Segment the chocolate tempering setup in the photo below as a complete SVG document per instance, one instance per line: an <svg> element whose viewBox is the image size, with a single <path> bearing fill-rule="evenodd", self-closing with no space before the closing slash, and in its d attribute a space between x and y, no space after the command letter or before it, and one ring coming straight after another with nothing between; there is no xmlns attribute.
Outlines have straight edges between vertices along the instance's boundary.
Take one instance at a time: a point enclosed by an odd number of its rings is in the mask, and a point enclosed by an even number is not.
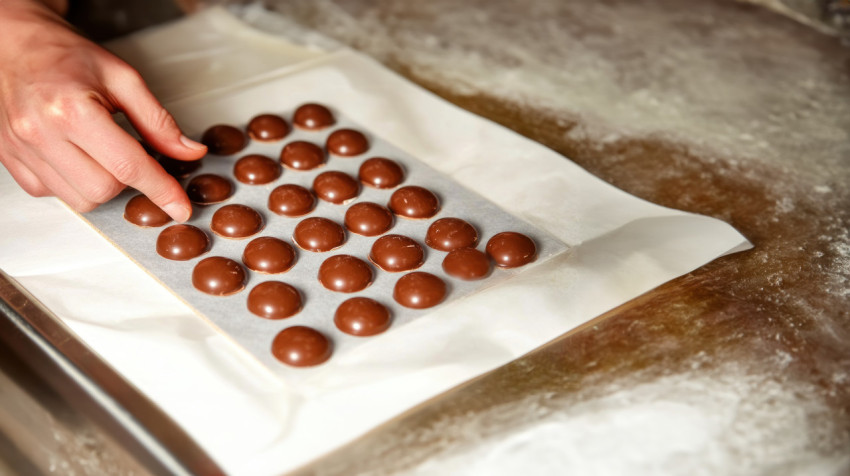
<svg viewBox="0 0 850 476"><path fill-rule="evenodd" d="M817 393L795 383L818 378L770 373L773 364L790 371L801 366L794 338L763 333L785 321L771 306L757 308L759 273L722 283L705 279L739 264L745 269L761 255L760 266L773 268L761 248L768 241L751 222L772 217L770 205L742 218L738 201L713 209L697 181L675 175L707 159L690 148L688 166L663 141L633 143L622 151L622 137L581 129L595 120L589 113L574 130L545 108L501 109L500 100L469 96L470 70L493 76L493 98L512 88L546 87L547 61L519 60L541 80L514 84L509 63L488 73L489 49L465 71L467 57L454 55L396 57L377 42L356 42L340 19L368 7L346 6L325 16L309 15L302 2L276 6L290 17L361 48L401 74L478 114L506 125L557 150L633 195L730 222L755 244L719 221L650 205L602 183L571 162L494 124L474 117L406 83L358 53L321 41L322 52L301 47L317 38L250 5L239 20L216 8L112 46L145 76L191 137L204 141L211 149L202 161L184 162L150 152L185 188L193 201L193 219L176 225L146 198L129 189L109 205L82 218L50 201L22 197L0 176L6 207L1 218L19 239L0 236L4 325L30 337L54 362L64 363L60 388L84 388L75 404L90 402L87 410L152 474L515 474L518 462L529 472L568 467L574 473L627 464L636 475L669 463L671 447L684 468L764 468L763 454L777 454L779 464L841 474L829 448L842 448L830 428L840 425L841 415L824 423L817 443L803 444L819 414L822 395L832 394L831 407L841 406L840 374L826 375ZM389 28L414 7L395 9L398 16L367 16L360 20L376 34L400 38L398 47L414 51L448 47L416 32L417 46L403 46L407 28ZM724 20L703 32L730 31L741 17L761 15L712 2L693 8ZM764 349L764 380L731 364L747 362L735 336L766 335L745 345L754 354ZM806 197L776 201L778 223L796 219ZM592 27L566 44L581 48L614 34ZM457 61L456 76L444 83L430 66ZM658 100L651 84L622 102ZM738 290L731 308L704 294ZM762 272L772 288L790 283L789 274ZM583 143L585 132L603 152L563 145ZM526 14L547 25L538 1ZM554 111L563 106L560 93L547 92ZM486 28L463 16L471 29L507 28L499 21ZM827 345L809 363L822 370ZM726 358L713 352L712 339L724 342ZM44 251L44 256L27 255L22 242ZM719 186L709 165L699 176ZM718 315L735 328L718 332ZM671 5L662 15L689 17ZM480 16L496 19L491 7L481 7ZM51 227L41 227L26 218L37 215ZM674 323L665 314L693 316ZM0 430L5 430L9 416L0 412ZM830 197L825 184L811 192ZM438 39L459 33L441 29ZM511 59L512 48L494 57Z"/></svg>

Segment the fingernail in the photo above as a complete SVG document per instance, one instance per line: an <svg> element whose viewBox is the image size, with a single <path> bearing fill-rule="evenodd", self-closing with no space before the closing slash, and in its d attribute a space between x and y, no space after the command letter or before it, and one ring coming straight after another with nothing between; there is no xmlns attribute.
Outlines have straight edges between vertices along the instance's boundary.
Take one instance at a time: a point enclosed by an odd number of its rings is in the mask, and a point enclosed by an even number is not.
<svg viewBox="0 0 850 476"><path fill-rule="evenodd" d="M165 212L176 221L181 223L187 221L191 216L191 209L179 203L173 202L166 205L162 207Z"/></svg>
<svg viewBox="0 0 850 476"><path fill-rule="evenodd" d="M180 135L180 140L183 145L191 149L196 150L202 150L206 149L206 146L190 139L184 135Z"/></svg>

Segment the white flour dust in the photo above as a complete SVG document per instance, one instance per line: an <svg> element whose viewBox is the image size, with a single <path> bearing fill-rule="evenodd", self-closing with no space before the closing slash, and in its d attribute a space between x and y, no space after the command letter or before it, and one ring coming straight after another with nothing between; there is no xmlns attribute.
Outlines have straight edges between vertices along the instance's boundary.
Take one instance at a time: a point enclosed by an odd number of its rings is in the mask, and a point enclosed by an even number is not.
<svg viewBox="0 0 850 476"><path fill-rule="evenodd" d="M578 2L534 1L518 6L507 3L501 8L484 8L484 0L459 3L445 0L415 3L317 0L282 2L270 2L270 7L291 19L355 47L384 62L407 64L416 76L470 95L484 93L521 105L561 112L581 123L588 133L600 141L614 131L621 136L659 134L730 157L743 157L791 165L812 161L820 165L813 175L826 181L850 153L850 102L841 100L850 89L844 65L824 56L806 39L793 38L799 27L790 22L762 26L732 8L719 8L711 2L695 2L686 9L672 8L664 2Z"/></svg>
<svg viewBox="0 0 850 476"><path fill-rule="evenodd" d="M575 403L537 396L507 406L495 407L463 421L463 433L482 435L457 449L447 451L404 473L418 476L456 474L489 476L574 474L583 476L604 475L640 476L645 475L838 475L850 472L850 447L846 451L836 448L828 430L820 431L816 422L829 416L829 410L819 396L818 389L795 384L792 388L762 376L742 375L732 364L711 375L682 375L666 377L624 389L610 389L602 396ZM493 431L506 419L531 422L508 433ZM431 428L431 432L457 433L450 420L442 427Z"/></svg>
<svg viewBox="0 0 850 476"><path fill-rule="evenodd" d="M322 36L350 45L391 66L399 66L423 83L437 85L461 96L485 95L520 109L544 111L560 125L576 124L565 133L566 141L600 146L636 138L658 138L696 154L715 174L746 178L762 185L778 204L762 220L781 220L801 200L807 201L822 220L850 207L846 185L850 180L846 162L850 156L850 84L850 53L823 54L838 39L817 33L759 8L727 2L691 2L686 9L672 0L573 2L542 0L494 5L488 0L415 2L346 0L291 0L265 2L283 21L265 26L294 41L330 45ZM826 271L836 283L850 280L850 240L831 233L829 249L837 255ZM242 16L258 24L270 15L259 4L235 9ZM836 231L848 228L846 211L832 218ZM605 160L613 164L619 159L615 153Z"/></svg>

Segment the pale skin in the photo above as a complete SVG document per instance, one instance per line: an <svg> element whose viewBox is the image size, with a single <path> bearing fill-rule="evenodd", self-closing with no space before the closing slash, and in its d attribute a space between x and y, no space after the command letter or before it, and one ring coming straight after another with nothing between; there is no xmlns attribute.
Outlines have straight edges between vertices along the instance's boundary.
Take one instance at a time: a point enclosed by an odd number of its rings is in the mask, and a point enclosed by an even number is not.
<svg viewBox="0 0 850 476"><path fill-rule="evenodd" d="M197 160L205 155L206 147L185 137L172 117L150 92L137 71L104 49L77 34L61 16L67 8L67 0L0 0L0 160L23 190L35 197L56 196L78 212L90 211L113 198L127 186L138 189L179 223L191 217L191 204L179 183L165 172L134 138L114 122L112 113L123 112L144 140L163 154L181 160Z"/></svg>

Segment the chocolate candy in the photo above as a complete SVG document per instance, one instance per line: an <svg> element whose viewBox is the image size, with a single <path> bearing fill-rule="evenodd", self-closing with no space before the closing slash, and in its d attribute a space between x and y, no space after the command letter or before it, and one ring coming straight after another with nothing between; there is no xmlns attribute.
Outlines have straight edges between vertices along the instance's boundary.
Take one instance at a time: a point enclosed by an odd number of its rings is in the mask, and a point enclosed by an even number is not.
<svg viewBox="0 0 850 476"><path fill-rule="evenodd" d="M201 167L203 161L202 159L192 160L181 160L169 157L163 156L158 161L161 167L170 175L178 179L182 179L187 177Z"/></svg>
<svg viewBox="0 0 850 476"><path fill-rule="evenodd" d="M180 261L185 261L199 256L208 251L210 246L210 242L208 236L200 229L194 226L185 224L177 224L165 228L158 236L156 243L156 250L159 255L168 259Z"/></svg>
<svg viewBox="0 0 850 476"><path fill-rule="evenodd" d="M418 268L424 261L424 249L414 240L405 236L394 234L390 234L377 239L373 244L369 256L370 260L383 270L391 272L397 272L406 271Z"/></svg>
<svg viewBox="0 0 850 476"><path fill-rule="evenodd" d="M234 166L233 172L236 179L240 182L251 185L258 185L267 184L279 178L281 174L281 167L276 161L266 156L258 154L252 154L243 157L238 160Z"/></svg>
<svg viewBox="0 0 850 476"><path fill-rule="evenodd" d="M262 218L258 212L252 208L241 204L231 204L219 208L213 215L210 227L213 232L222 237L239 239L248 237L257 233L263 228L264 224Z"/></svg>
<svg viewBox="0 0 850 476"><path fill-rule="evenodd" d="M286 272L294 265L295 259L295 252L292 246L286 242L277 238L271 237L259 237L248 243L243 252L242 259L243 263L250 269L257 272L267 274L276 274Z"/></svg>
<svg viewBox="0 0 850 476"><path fill-rule="evenodd" d="M368 159L362 163L359 169L359 180L363 183L369 186L380 189L386 189L395 187L404 181L404 172L400 165L395 161L385 158L376 157Z"/></svg>
<svg viewBox="0 0 850 476"><path fill-rule="evenodd" d="M246 278L246 273L240 264L231 259L218 256L214 256L202 260L195 265L192 274L192 282L195 288L204 293L216 296L225 296L234 294L244 289Z"/></svg>
<svg viewBox="0 0 850 476"><path fill-rule="evenodd" d="M528 237L522 234L515 232L503 232L497 234L490 239L486 246L486 252L493 260L496 266L503 268L513 268L522 266L532 262L536 259L536 247L533 241Z"/></svg>
<svg viewBox="0 0 850 476"><path fill-rule="evenodd" d="M378 204L370 202L361 202L350 206L346 212L344 219L344 223L347 229L351 232L365 236L376 236L384 233L392 227L393 223L393 215L388 209Z"/></svg>
<svg viewBox="0 0 850 476"><path fill-rule="evenodd" d="M343 227L336 223L326 218L320 217L310 217L299 222L296 226L293 235L293 241L301 248L308 251L319 252L324 252L332 250L342 245L345 240L345 235Z"/></svg>
<svg viewBox="0 0 850 476"><path fill-rule="evenodd" d="M425 239L425 244L434 249L441 251L451 251L459 248L468 247L474 247L478 241L478 234L475 228L464 220L457 218L441 218L432 223L428 228Z"/></svg>
<svg viewBox="0 0 850 476"><path fill-rule="evenodd" d="M334 322L337 328L348 334L356 336L370 336L378 334L388 329L390 325L390 314L387 308L380 303L372 299L364 297L353 297L343 302L337 309L334 316Z"/></svg>
<svg viewBox="0 0 850 476"><path fill-rule="evenodd" d="M218 155L229 155L234 154L240 151L246 146L247 142L246 138L242 131L233 126L220 124L211 127L205 131L202 137L201 142L208 147L208 153Z"/></svg>
<svg viewBox="0 0 850 476"><path fill-rule="evenodd" d="M125 206L124 217L128 222L141 227L159 227L171 221L171 218L148 198L143 195L136 195L128 201Z"/></svg>
<svg viewBox="0 0 850 476"><path fill-rule="evenodd" d="M355 198L359 192L359 184L354 178L344 172L336 171L328 171L320 174L314 179L313 188L317 196L322 199L331 203L338 204L343 204Z"/></svg>
<svg viewBox="0 0 850 476"><path fill-rule="evenodd" d="M247 127L247 132L249 137L254 140L262 142L271 142L279 140L285 137L289 132L289 126L283 118L277 115L271 114L261 114L251 119Z"/></svg>
<svg viewBox="0 0 850 476"><path fill-rule="evenodd" d="M250 292L247 299L247 306L250 312L260 317L268 319L281 319L290 317L299 312L302 308L302 300L300 294L297 289L290 285L279 281L267 281L256 285Z"/></svg>
<svg viewBox="0 0 850 476"><path fill-rule="evenodd" d="M366 152L370 146L367 139L361 132L351 129L339 129L330 134L326 142L326 147L329 152L336 155L347 157L359 155Z"/></svg>
<svg viewBox="0 0 850 476"><path fill-rule="evenodd" d="M432 218L439 210L439 200L432 192L422 187L416 186L405 186L395 191L391 196L388 206L395 214L406 218L417 219Z"/></svg>
<svg viewBox="0 0 850 476"><path fill-rule="evenodd" d="M416 309L422 309L432 307L440 303L445 298L447 291L446 284L438 277L432 274L424 272L412 272L400 278L394 286L393 297L399 304L406 307Z"/></svg>
<svg viewBox="0 0 850 476"><path fill-rule="evenodd" d="M270 194L268 201L268 208L276 214L291 217L295 217L302 216L312 211L315 205L315 197L309 190L301 186L293 184L287 184L276 187Z"/></svg>
<svg viewBox="0 0 850 476"><path fill-rule="evenodd" d="M296 367L307 367L321 364L330 358L332 351L331 344L328 338L321 333L309 327L303 326L294 326L283 330L274 337L272 344L272 354L282 363Z"/></svg>
<svg viewBox="0 0 850 476"><path fill-rule="evenodd" d="M219 203L230 197L233 193L233 184L227 179L221 176L213 174L201 174L191 179L187 186L186 190L190 201L198 204L205 205Z"/></svg>
<svg viewBox="0 0 850 476"><path fill-rule="evenodd" d="M293 121L296 126L303 129L312 130L321 130L334 124L335 120L330 110L326 107L322 105L313 103L308 103L297 108L293 117Z"/></svg>
<svg viewBox="0 0 850 476"><path fill-rule="evenodd" d="M335 255L325 260L319 268L318 277L319 282L326 288L333 291L348 293L356 292L365 289L372 281L373 277L372 270L366 262L360 259L350 255Z"/></svg>
<svg viewBox="0 0 850 476"><path fill-rule="evenodd" d="M474 248L468 247L456 249L448 253L443 260L442 267L447 274L453 277L464 280L476 280L484 278L489 274L491 266L488 256L484 253Z"/></svg>
<svg viewBox="0 0 850 476"><path fill-rule="evenodd" d="M320 147L312 143L305 141L295 141L286 145L282 150L280 156L280 160L282 164L289 168L302 171L315 169L325 163L325 157L324 153Z"/></svg>

